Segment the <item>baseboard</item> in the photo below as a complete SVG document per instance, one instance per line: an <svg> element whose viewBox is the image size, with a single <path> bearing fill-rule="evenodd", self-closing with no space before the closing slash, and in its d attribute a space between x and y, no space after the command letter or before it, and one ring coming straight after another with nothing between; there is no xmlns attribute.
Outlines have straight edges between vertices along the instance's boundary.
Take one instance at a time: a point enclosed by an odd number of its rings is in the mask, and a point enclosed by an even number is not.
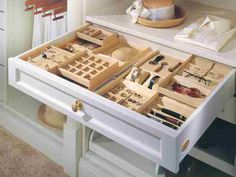
<svg viewBox="0 0 236 177"><path fill-rule="evenodd" d="M38 127L35 122L30 120L30 119L26 121L25 119L20 117L20 116L13 113L9 110L0 105L0 125L7 130L17 137L21 139L26 143L30 145L39 151L58 164L62 166L63 165L62 154L62 148L63 146L62 141L58 141L58 140L53 138L49 135L47 135L46 131L41 131Z"/></svg>

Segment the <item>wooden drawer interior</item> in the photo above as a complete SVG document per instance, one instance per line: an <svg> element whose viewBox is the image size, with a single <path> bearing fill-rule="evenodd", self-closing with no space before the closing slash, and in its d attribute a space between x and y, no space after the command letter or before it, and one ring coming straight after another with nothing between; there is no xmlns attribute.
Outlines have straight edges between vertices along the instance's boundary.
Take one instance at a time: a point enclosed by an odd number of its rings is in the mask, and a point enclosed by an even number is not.
<svg viewBox="0 0 236 177"><path fill-rule="evenodd" d="M86 25L62 39L42 46L19 57L23 60L75 83L88 89L114 102L141 114L148 118L158 122L172 129L177 130L184 124L194 111L208 96L231 71L230 67L195 56L190 56L184 59L173 55L164 54L160 51L152 51L149 47L141 49L135 46L131 46L124 37L89 24ZM103 38L101 41L99 37L102 32ZM90 47L95 45L96 48Z"/></svg>
<svg viewBox="0 0 236 177"><path fill-rule="evenodd" d="M142 114L149 118L173 129L178 130L187 120L198 107L211 93L226 76L230 73L231 69L230 67L220 64L212 62L202 58L193 56L184 61L169 57L167 57L159 53L153 57L138 63L137 65L131 68L125 73L110 83L106 85L98 91L99 94L119 104L129 108ZM144 99L146 93L151 90L154 92L152 99L142 102L142 109L138 110L124 103L131 102L130 104L140 105L140 100ZM132 83L143 89L129 89L132 94L123 94L127 92L127 88L120 85L120 82L124 82L124 81ZM137 90L142 92L137 93ZM154 62L159 61L158 64ZM168 65L164 67L163 65Z"/></svg>

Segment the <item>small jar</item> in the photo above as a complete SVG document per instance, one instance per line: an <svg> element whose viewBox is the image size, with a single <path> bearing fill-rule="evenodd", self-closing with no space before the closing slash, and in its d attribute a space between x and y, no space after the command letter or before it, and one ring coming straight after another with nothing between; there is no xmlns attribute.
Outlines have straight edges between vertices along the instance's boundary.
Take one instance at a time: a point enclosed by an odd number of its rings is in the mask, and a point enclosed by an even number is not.
<svg viewBox="0 0 236 177"><path fill-rule="evenodd" d="M160 20L166 20L173 19L175 16L175 7L174 0L143 0L143 4L151 13L149 20L155 21Z"/></svg>

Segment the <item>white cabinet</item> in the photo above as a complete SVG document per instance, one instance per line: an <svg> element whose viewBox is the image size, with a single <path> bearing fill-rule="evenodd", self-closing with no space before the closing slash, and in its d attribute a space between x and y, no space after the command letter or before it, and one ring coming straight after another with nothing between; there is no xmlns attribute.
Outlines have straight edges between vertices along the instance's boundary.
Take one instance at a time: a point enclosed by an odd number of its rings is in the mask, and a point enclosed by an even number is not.
<svg viewBox="0 0 236 177"><path fill-rule="evenodd" d="M22 56L42 50L43 46L41 46L22 55L9 60L9 81L10 85L44 103L62 112L72 118L78 121L84 125L104 135L130 149L135 152L140 154L149 159L174 172L178 172L179 168L179 164L207 129L228 101L235 94L235 71L233 68L227 75L217 86L205 100L194 112L184 124L177 130L171 129L140 114L115 103L74 83L43 70L20 59ZM180 52L184 57L189 55L172 49L134 37L128 35L126 36L132 43L148 44L155 49L160 49L173 55ZM46 46L50 44L59 45L75 34L77 30L51 42L43 45ZM83 110L75 113L72 109L72 105L78 100L83 104Z"/></svg>
<svg viewBox="0 0 236 177"><path fill-rule="evenodd" d="M120 177L135 177L124 170L107 161L100 156L91 152L89 152L80 160L79 167L79 177Z"/></svg>
<svg viewBox="0 0 236 177"><path fill-rule="evenodd" d="M5 55L5 31L0 29L0 65L4 65Z"/></svg>
<svg viewBox="0 0 236 177"><path fill-rule="evenodd" d="M0 11L0 29L5 29L5 13Z"/></svg>
<svg viewBox="0 0 236 177"><path fill-rule="evenodd" d="M0 65L0 102L3 102L5 94L5 90L4 85L6 84L4 84L5 82L5 78L4 67Z"/></svg>
<svg viewBox="0 0 236 177"><path fill-rule="evenodd" d="M0 11L4 12L5 11L6 1L5 0L1 0L0 3Z"/></svg>

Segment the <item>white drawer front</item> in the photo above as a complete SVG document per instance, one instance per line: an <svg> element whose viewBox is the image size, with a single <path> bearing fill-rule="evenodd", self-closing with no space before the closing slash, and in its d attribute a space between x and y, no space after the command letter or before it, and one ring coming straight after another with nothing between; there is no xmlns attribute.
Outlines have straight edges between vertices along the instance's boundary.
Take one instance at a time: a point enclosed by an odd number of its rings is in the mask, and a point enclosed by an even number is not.
<svg viewBox="0 0 236 177"><path fill-rule="evenodd" d="M0 11L5 11L5 8L6 0L1 0L0 3Z"/></svg>
<svg viewBox="0 0 236 177"><path fill-rule="evenodd" d="M4 65L5 55L5 44L4 46L5 40L5 31L4 31L0 29L0 65Z"/></svg>
<svg viewBox="0 0 236 177"><path fill-rule="evenodd" d="M5 85L4 78L4 67L2 66L0 66L0 102L4 101L5 90L4 85Z"/></svg>
<svg viewBox="0 0 236 177"><path fill-rule="evenodd" d="M235 72L233 69L225 78L195 111L188 119L179 130L173 130L159 123L147 118L142 115L106 99L75 84L41 69L28 63L23 61L16 57L9 59L9 83L16 88L42 102L56 109L74 119L115 141L137 153L142 155L149 159L174 172L178 172L179 168L179 164L214 120L219 112L224 108L228 100L234 95L235 89ZM72 111L72 106L76 100L80 100L83 106L83 110L76 113ZM55 41L55 43L67 39L62 37ZM180 150L186 142L186 147L184 151Z"/></svg>
<svg viewBox="0 0 236 177"><path fill-rule="evenodd" d="M77 120L87 126L106 136L132 150L144 156L170 170L176 173L179 169L179 164L202 135L214 120L218 112L223 109L225 104L233 96L235 89L235 71L232 71L192 115L183 127L182 127L177 131L173 131L166 127L160 126L159 123L154 124L152 120L146 119L141 115L109 101L104 98L99 96L72 83L40 69L16 58L11 58L9 62L9 81L11 85L31 96L60 111ZM83 104L83 111L76 113L72 111L71 106L79 98ZM181 150L183 143L189 139L189 146L183 153Z"/></svg>
<svg viewBox="0 0 236 177"><path fill-rule="evenodd" d="M0 29L5 29L5 13L1 11L0 12Z"/></svg>

